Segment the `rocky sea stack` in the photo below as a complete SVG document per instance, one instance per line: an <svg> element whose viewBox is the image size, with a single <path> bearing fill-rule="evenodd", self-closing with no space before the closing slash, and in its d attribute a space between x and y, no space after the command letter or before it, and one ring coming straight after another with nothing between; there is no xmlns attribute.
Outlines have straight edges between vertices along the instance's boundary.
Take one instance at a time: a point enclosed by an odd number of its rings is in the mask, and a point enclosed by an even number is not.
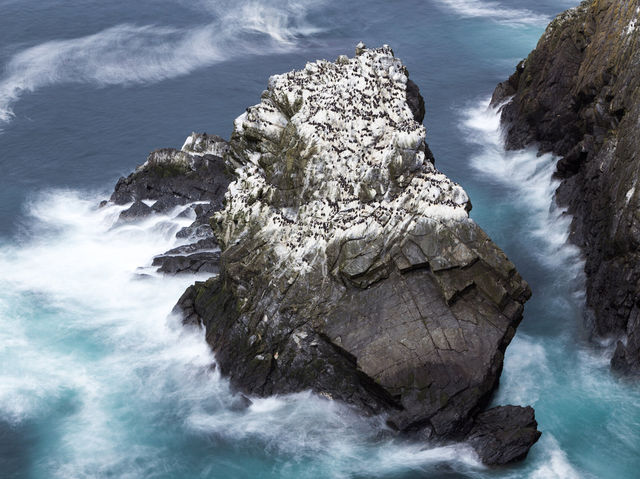
<svg viewBox="0 0 640 479"><path fill-rule="evenodd" d="M507 102L502 108L502 120L506 129L506 146L515 150L535 143L542 151L562 156L557 165L557 176L563 180L555 198L574 215L570 240L582 247L586 258L587 304L594 315L595 333L601 337L619 339L611 365L620 372L636 375L640 374L640 191L637 185L640 175L640 138L637 133L640 116L640 3L636 0L589 0L558 16L549 26L533 52L521 63L509 80L499 85L492 100L495 106Z"/></svg>
<svg viewBox="0 0 640 479"><path fill-rule="evenodd" d="M485 411L500 378L505 350L515 333L531 290L505 255L468 216L472 205L463 189L437 170L425 139L423 100L404 67L388 46L371 50L359 44L354 58L340 57L336 62L318 61L301 70L271 77L259 103L237 118L229 144L216 138L215 148L204 145L195 157L192 144L209 141L193 134L180 152L175 149L118 184L128 201L142 200L146 193L130 185L160 181L170 197L210 200L184 235L192 234L194 244L182 247L179 258L200 254L198 244L219 244L220 252L205 252L220 274L188 288L176 307L188 323L203 326L220 370L240 393L262 396L311 390L327 398L346 402L365 414L384 414L392 431L431 440L468 440L487 464L502 464L523 458L539 436L532 408L509 406ZM201 196L178 191L184 175L197 175L202 170L209 186ZM159 257L165 272L177 272L175 252ZM218 186L229 183L219 169L224 164L232 177L221 208ZM205 213L211 215L209 230L200 230ZM160 165L167 175L151 172Z"/></svg>

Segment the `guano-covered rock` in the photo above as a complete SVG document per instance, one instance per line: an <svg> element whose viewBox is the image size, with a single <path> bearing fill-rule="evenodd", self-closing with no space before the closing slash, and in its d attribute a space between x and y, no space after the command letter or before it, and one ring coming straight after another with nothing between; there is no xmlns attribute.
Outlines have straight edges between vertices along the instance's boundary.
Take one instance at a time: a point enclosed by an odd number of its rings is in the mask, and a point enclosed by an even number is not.
<svg viewBox="0 0 640 479"><path fill-rule="evenodd" d="M557 176L563 180L555 197L574 217L570 239L583 249L586 258L587 304L595 316L594 327L597 336L619 340L611 363L617 371L640 376L640 189L638 183L640 176L640 137L637 133L640 115L640 2L636 0L588 0L558 16L548 27L534 51L520 64L509 80L499 85L494 94L493 102L496 106L506 102L502 109L502 120L505 127L507 148L516 149L535 143L543 152L552 152L562 156L557 165Z"/></svg>
<svg viewBox="0 0 640 479"><path fill-rule="evenodd" d="M262 396L311 389L319 394L351 404L367 414L386 414L391 428L425 438L462 439L470 432L477 414L485 408L498 383L505 351L522 317L523 306L531 290L504 254L468 216L471 205L464 190L436 169L420 123L425 106L406 69L389 48L369 49L359 44L355 58L339 57L336 62L318 61L301 70L273 76L259 103L238 117L224 159L235 178L226 192L224 208L215 212L210 222L221 249L219 275L190 287L177 304L187 323L202 324L221 370L241 392ZM526 450L538 439L532 435Z"/></svg>

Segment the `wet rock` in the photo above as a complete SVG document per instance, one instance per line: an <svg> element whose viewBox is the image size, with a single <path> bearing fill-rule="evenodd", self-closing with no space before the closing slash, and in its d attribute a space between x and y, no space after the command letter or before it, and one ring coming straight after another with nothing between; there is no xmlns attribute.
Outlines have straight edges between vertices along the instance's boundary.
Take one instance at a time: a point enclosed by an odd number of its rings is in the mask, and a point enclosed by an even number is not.
<svg viewBox="0 0 640 479"><path fill-rule="evenodd" d="M187 198L178 196L170 195L165 196L161 196L151 207L153 211L160 213L164 213L177 207L185 204L190 200Z"/></svg>
<svg viewBox="0 0 640 479"><path fill-rule="evenodd" d="M520 64L509 80L498 86L493 97L494 106L506 102L502 109L502 121L505 126L507 147L514 149L536 144L542 152L553 152L563 157L558 162L556 175L562 180L556 195L557 201L573 215L570 240L582 248L586 260L587 304L594 314L595 336L625 339L618 344L612 366L622 372L636 374L640 371L640 323L637 318L640 301L640 175L640 138L637 134L637 126L640 122L640 64L636 61L640 48L640 0L631 0L626 2L589 0L559 15L548 27L535 50Z"/></svg>
<svg viewBox="0 0 640 479"><path fill-rule="evenodd" d="M235 396L230 408L231 411L238 412L244 411L250 407L253 403L249 398L242 394L238 394L240 395Z"/></svg>
<svg viewBox="0 0 640 479"><path fill-rule="evenodd" d="M135 201L129 208L121 212L119 216L119 222L127 222L135 220L143 217L153 213L153 209L143 202L141 201Z"/></svg>
<svg viewBox="0 0 640 479"><path fill-rule="evenodd" d="M188 274L205 273L216 274L219 272L220 250L216 241L213 237L209 237L196 242L180 246L170 250L161 255L157 256L153 259L152 266L158 267L158 272L171 275L180 274Z"/></svg>
<svg viewBox="0 0 640 479"><path fill-rule="evenodd" d="M171 255L165 254L154 258L152 266L158 267L158 272L172 275L190 273L190 274L203 273L217 274L219 271L219 266L220 252L196 252L196 253L184 255Z"/></svg>
<svg viewBox="0 0 640 479"><path fill-rule="evenodd" d="M113 203L120 204L146 199L158 200L156 210L162 212L179 205L197 201L210 201L214 208L220 208L222 198L230 181L223 159L216 154L227 152L228 144L218 137L192 134L187 140L182 150L167 148L154 151L149 156L147 161L126 178L120 178L110 199ZM204 136L208 141L201 140L200 146L194 149L193 144ZM203 144L209 145L203 151Z"/></svg>
<svg viewBox="0 0 640 479"><path fill-rule="evenodd" d="M196 221L191 225L187 227L181 229L176 235L177 238L188 239L193 241L197 241L201 239L213 238L213 233L210 226L207 224L201 224Z"/></svg>
<svg viewBox="0 0 640 479"><path fill-rule="evenodd" d="M365 414L387 413L390 426L400 433L440 439L463 439L497 386L505 351L514 334L531 291L509 259L469 217L470 202L463 189L436 169L419 121L423 102L415 85L409 84L406 69L388 47L369 49L360 45L357 58L340 57L336 63L321 61L307 64L304 69L272 77L260 103L238 117L225 159L237 176L226 194L224 208L213 213L211 224L221 251L219 276L192 285L175 306L188 324L202 324L219 366L237 390L259 397L311 389L326 397L352 404Z"/></svg>
<svg viewBox="0 0 640 479"><path fill-rule="evenodd" d="M541 435L537 428L534 411L531 407L507 406L500 406L479 414L476 418L472 429L466 439L472 446L483 462L488 465L502 465L521 460L527 456L529 450L538 440Z"/></svg>
<svg viewBox="0 0 640 479"><path fill-rule="evenodd" d="M166 255L183 255L192 254L197 252L210 251L219 251L219 246L217 242L214 237L210 237L198 241L194 243L185 244L172 249L164 253Z"/></svg>

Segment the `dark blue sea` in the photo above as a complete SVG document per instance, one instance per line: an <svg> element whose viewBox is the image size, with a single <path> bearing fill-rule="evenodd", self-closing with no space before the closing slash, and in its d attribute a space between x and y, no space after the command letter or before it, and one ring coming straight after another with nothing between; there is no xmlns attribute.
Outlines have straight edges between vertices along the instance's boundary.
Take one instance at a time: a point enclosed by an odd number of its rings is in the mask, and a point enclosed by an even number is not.
<svg viewBox="0 0 640 479"><path fill-rule="evenodd" d="M493 89L535 45L550 18L578 0L397 0L150 0L137 2L117 0L0 0L0 478L55 478L434 478L630 479L640 477L640 388L619 381L609 373L610 343L589 341L580 253L566 243L570 218L553 206L554 181L551 176L557 158L532 151L506 152L502 149L497 114L487 106ZM363 419L345 407L309 393L255 400L248 410L237 412L227 383L210 365L214 360L201 334L185 330L168 313L193 277L136 280L136 272L147 271L153 256L175 245L174 233L189 220L158 216L113 229L118 207L97 208L118 179L145 161L148 152L161 147L180 147L191 131L230 135L234 118L258 100L271 75L303 67L307 61L352 53L359 40L370 46L390 45L406 65L426 100L428 140L440 169L465 187L474 205L472 216L512 258L535 292L507 356L495 404L533 404L543 436L524 463L494 470L482 466L467 446L410 443L378 437L378 418Z"/></svg>

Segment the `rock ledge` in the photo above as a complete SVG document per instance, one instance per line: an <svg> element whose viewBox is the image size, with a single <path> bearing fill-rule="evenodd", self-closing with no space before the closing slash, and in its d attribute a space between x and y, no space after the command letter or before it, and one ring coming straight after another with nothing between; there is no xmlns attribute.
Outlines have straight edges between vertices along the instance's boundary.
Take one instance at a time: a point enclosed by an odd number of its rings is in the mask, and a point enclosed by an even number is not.
<svg viewBox="0 0 640 479"><path fill-rule="evenodd" d="M571 241L581 247L586 257L587 304L594 314L594 333L601 338L620 339L611 365L620 372L640 376L640 213L640 190L637 186L640 175L640 138L636 132L640 120L640 64L637 59L640 51L640 1L589 0L562 14L551 23L535 49L518 67L509 80L499 85L494 94L493 102L496 106L506 101L502 111L507 147L515 150L535 143L543 152L551 151L563 157L558 162L556 174L562 181L555 198L575 217L571 229Z"/></svg>

